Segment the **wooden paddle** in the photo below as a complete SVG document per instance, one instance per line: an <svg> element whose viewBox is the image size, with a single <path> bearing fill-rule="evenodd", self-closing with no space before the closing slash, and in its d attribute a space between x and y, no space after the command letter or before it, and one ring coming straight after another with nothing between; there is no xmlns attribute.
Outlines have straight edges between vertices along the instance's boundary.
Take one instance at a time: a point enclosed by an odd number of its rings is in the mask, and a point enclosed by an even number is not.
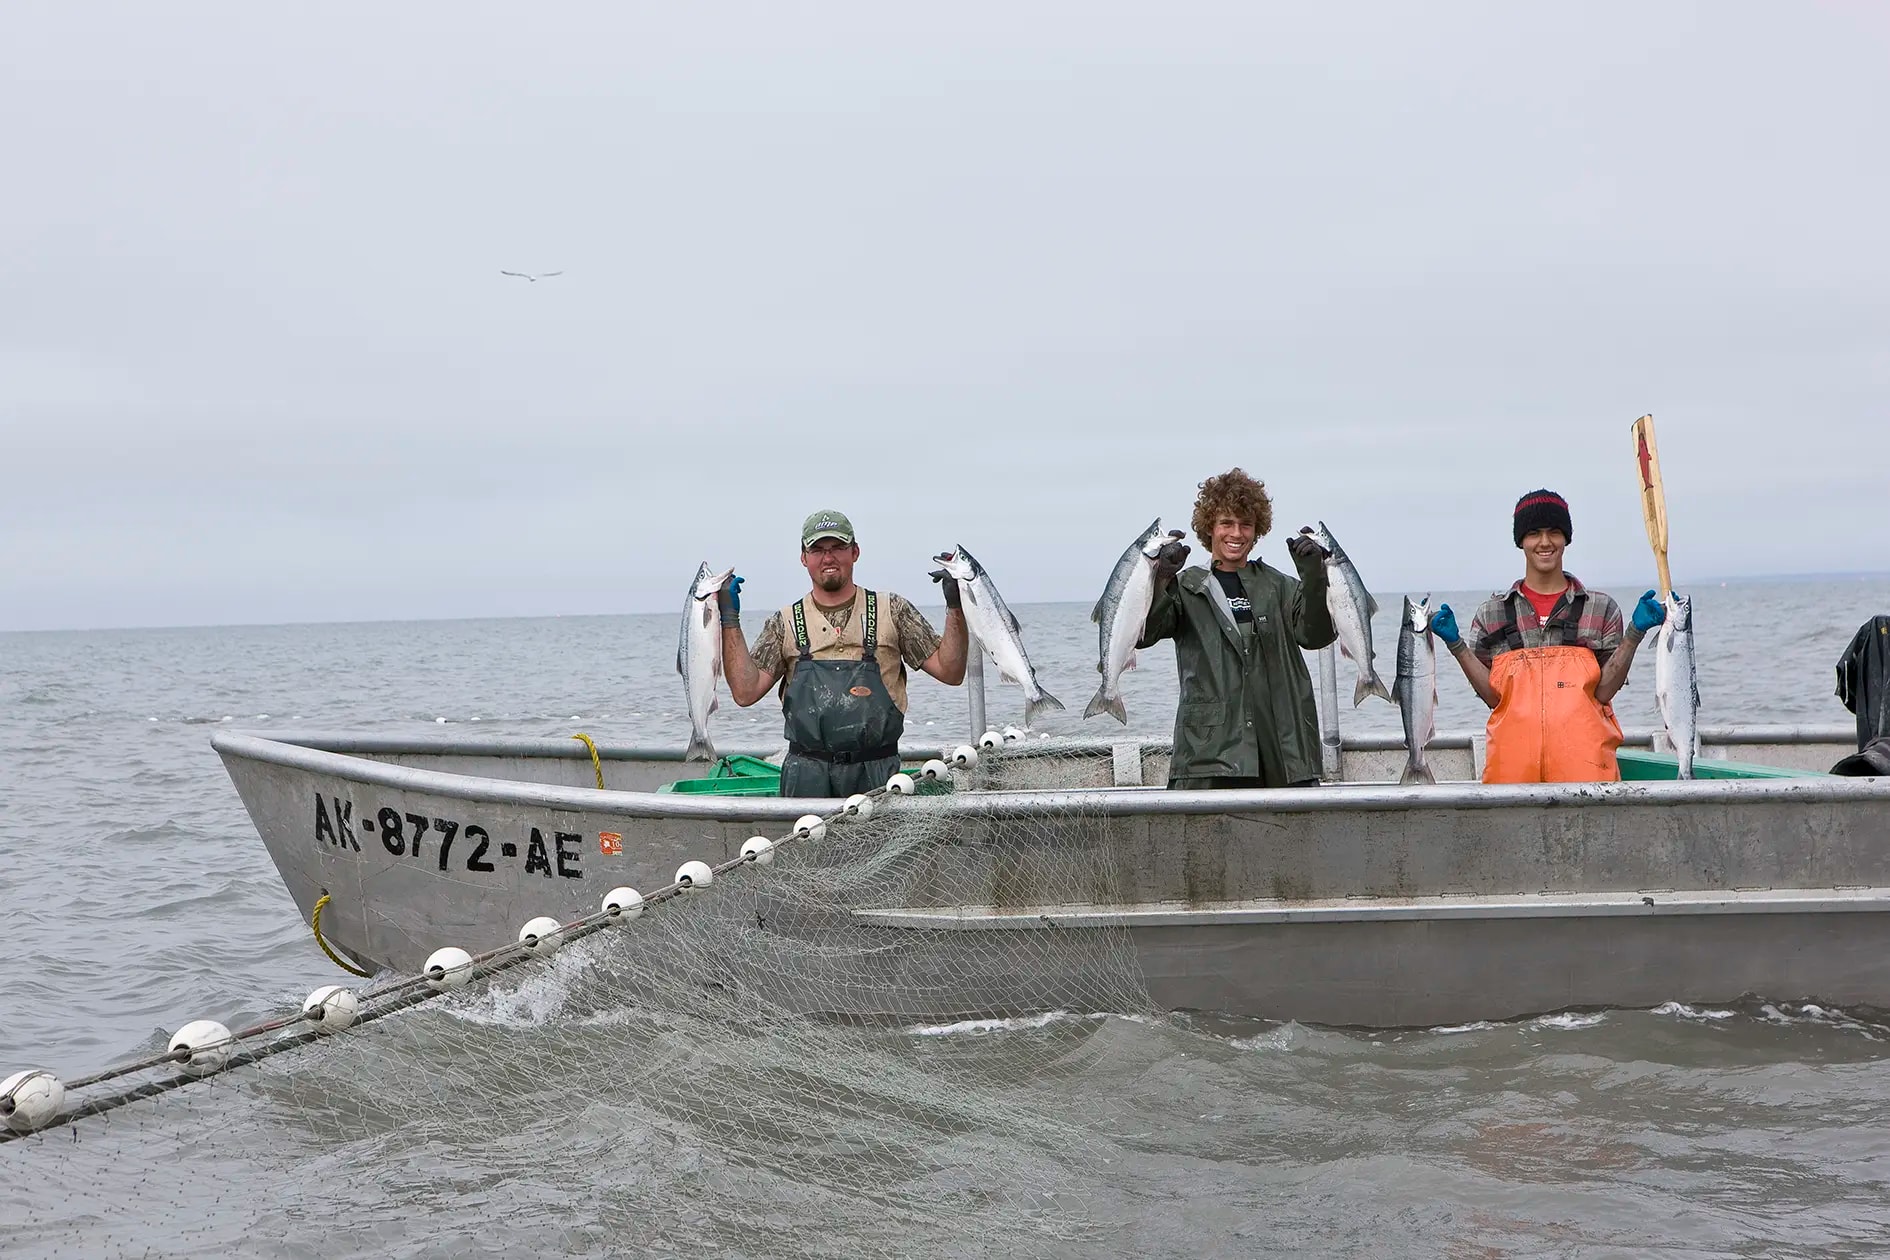
<svg viewBox="0 0 1890 1260"><path fill-rule="evenodd" d="M1664 603L1671 590L1668 556L1668 523L1653 418L1649 413L1637 419L1632 426L1641 487L1644 522L1648 538L1655 555L1658 573L1658 596Z"/></svg>

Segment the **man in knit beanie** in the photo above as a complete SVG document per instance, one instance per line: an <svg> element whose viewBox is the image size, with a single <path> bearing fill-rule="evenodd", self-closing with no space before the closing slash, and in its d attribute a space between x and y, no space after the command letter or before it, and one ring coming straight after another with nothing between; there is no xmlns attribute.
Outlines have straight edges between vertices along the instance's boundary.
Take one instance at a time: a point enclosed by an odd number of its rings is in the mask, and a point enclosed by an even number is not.
<svg viewBox="0 0 1890 1260"><path fill-rule="evenodd" d="M1651 589L1642 596L1626 630L1618 603L1603 592L1589 590L1563 568L1564 553L1573 537L1572 517L1564 497L1542 488L1521 496L1513 512L1512 537L1524 557L1524 576L1509 589L1482 603L1467 634L1460 634L1453 611L1444 604L1433 617L1432 629L1448 646L1476 693L1491 707L1484 782L1568 782L1617 780L1620 776L1615 751L1622 739L1609 702L1624 684L1640 639L1665 619L1665 609Z"/></svg>

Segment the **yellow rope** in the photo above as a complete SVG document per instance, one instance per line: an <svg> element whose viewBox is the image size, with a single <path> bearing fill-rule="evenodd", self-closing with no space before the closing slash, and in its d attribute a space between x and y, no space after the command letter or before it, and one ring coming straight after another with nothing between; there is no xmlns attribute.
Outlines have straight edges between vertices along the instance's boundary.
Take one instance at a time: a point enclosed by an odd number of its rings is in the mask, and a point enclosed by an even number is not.
<svg viewBox="0 0 1890 1260"><path fill-rule="evenodd" d="M591 737L584 733L578 733L571 736L572 739L580 741L585 745L589 752L596 776L596 787L600 790L604 790L606 786L597 749Z"/></svg>
<svg viewBox="0 0 1890 1260"><path fill-rule="evenodd" d="M322 949L335 964L350 973L359 977L370 978L374 973L357 968L339 956L323 937L320 926L320 921L323 908L331 899L330 894L324 893L317 901L313 909L312 925L315 938Z"/></svg>

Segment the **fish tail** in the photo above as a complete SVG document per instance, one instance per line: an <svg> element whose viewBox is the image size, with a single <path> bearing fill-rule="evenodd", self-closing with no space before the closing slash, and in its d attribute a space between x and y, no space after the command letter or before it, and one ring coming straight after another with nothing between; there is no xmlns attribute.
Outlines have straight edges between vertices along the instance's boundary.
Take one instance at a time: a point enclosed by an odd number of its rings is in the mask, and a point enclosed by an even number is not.
<svg viewBox="0 0 1890 1260"><path fill-rule="evenodd" d="M1433 785L1437 782L1435 776L1428 764L1415 764L1408 762L1399 779L1400 785L1423 784Z"/></svg>
<svg viewBox="0 0 1890 1260"><path fill-rule="evenodd" d="M1369 696L1377 696L1391 703L1397 703L1374 669L1359 678L1355 688L1354 703L1355 709Z"/></svg>
<svg viewBox="0 0 1890 1260"><path fill-rule="evenodd" d="M1098 691L1087 707L1083 715L1085 719L1105 712L1113 716L1120 722L1127 726L1126 707L1120 695L1112 698L1106 695L1106 687L1099 687Z"/></svg>
<svg viewBox="0 0 1890 1260"><path fill-rule="evenodd" d="M1031 727L1039 714L1048 710L1064 710L1065 706L1056 698L1046 691L1040 691L1037 699L1027 701L1025 709L1025 728Z"/></svg>
<svg viewBox="0 0 1890 1260"><path fill-rule="evenodd" d="M685 754L685 761L713 761L717 755L705 731L693 730Z"/></svg>

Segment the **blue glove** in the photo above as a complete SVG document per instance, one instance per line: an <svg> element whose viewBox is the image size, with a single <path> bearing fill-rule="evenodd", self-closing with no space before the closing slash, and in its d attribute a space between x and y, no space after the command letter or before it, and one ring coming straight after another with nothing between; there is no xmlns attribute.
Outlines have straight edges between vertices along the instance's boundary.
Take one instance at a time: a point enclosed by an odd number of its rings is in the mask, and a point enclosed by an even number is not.
<svg viewBox="0 0 1890 1260"><path fill-rule="evenodd" d="M1632 625L1637 637L1643 636L1650 630L1664 622L1666 618L1666 607L1656 599L1656 592L1650 589L1643 594L1636 606L1632 616Z"/></svg>
<svg viewBox="0 0 1890 1260"><path fill-rule="evenodd" d="M744 579L738 575L734 575L717 594L722 626L739 626L740 610L740 589Z"/></svg>
<svg viewBox="0 0 1890 1260"><path fill-rule="evenodd" d="M1461 636L1454 613L1448 604L1443 604L1432 617L1430 623L1430 629L1448 645L1453 647L1460 641Z"/></svg>

